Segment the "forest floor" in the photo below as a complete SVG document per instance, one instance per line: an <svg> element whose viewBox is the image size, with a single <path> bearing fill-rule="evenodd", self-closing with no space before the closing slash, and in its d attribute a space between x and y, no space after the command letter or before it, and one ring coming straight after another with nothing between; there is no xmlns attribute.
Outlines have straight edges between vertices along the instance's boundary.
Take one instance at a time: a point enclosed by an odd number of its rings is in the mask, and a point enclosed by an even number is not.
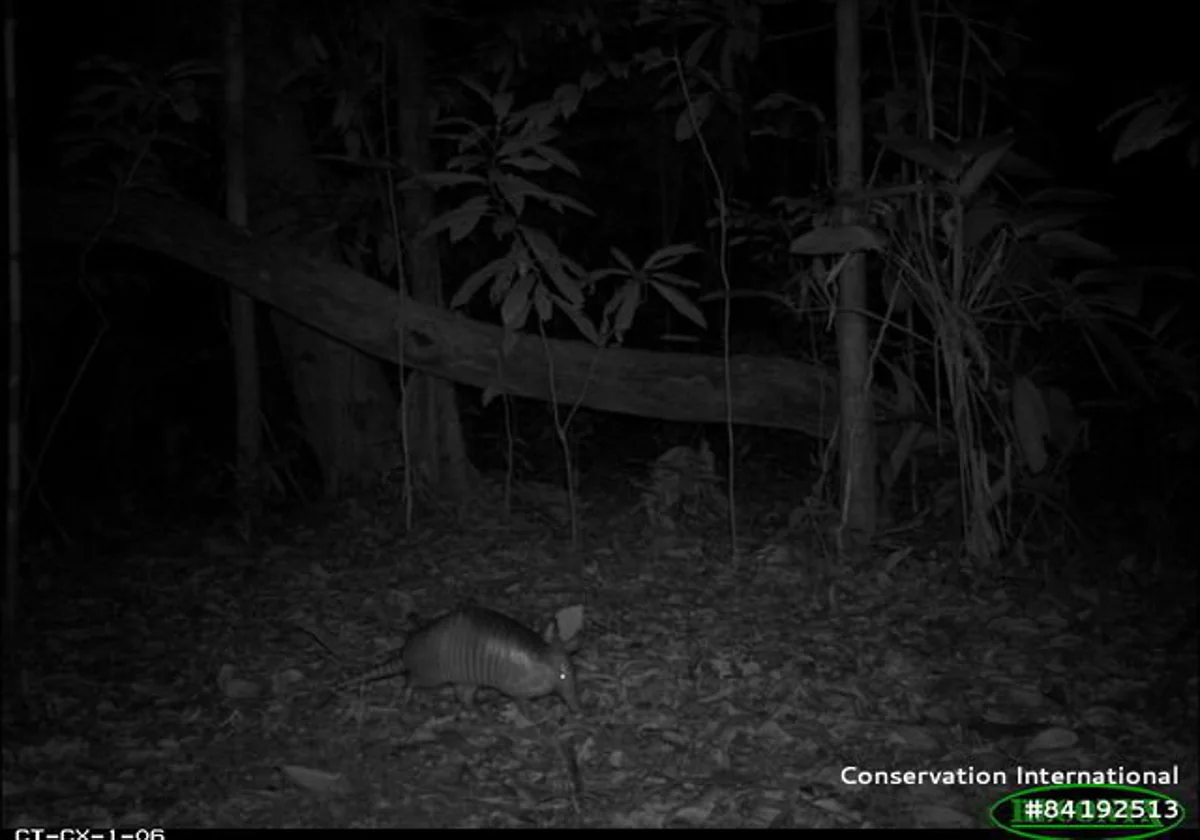
<svg viewBox="0 0 1200 840"><path fill-rule="evenodd" d="M589 488L584 484L574 549L565 506L543 500L507 512L500 497L464 513L426 513L404 534L399 504L345 503L312 525L312 515L279 524L251 545L226 524L168 534L122 552L45 558L30 574L18 643L6 646L3 718L3 825L146 828L195 827L983 827L1000 799L1038 781L1021 773L1090 771L1182 801L1197 825L1197 645L1194 573L1149 572L1149 558L974 563L930 526L882 536L868 561L835 561L828 516L745 514L733 553L724 516L680 518L669 536L645 514L629 484ZM399 647L413 627L467 601L499 610L539 630L562 606L583 605L584 622L575 659L582 713L576 716L555 696L532 702L529 720L506 696L484 689L473 708L463 708L450 690L405 693L401 677L331 697L330 686Z"/></svg>

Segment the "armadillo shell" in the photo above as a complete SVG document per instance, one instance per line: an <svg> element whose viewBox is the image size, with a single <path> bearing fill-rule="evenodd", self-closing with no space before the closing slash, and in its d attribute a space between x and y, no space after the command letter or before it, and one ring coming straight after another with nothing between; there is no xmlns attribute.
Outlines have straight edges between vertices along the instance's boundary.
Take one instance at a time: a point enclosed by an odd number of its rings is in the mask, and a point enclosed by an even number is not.
<svg viewBox="0 0 1200 840"><path fill-rule="evenodd" d="M476 686L489 686L520 700L558 693L574 711L578 709L571 663L561 643L546 641L535 632L505 615L481 607L466 607L443 616L411 636L404 649L403 660L409 675L409 684L418 687L434 687L452 683L469 694Z"/></svg>

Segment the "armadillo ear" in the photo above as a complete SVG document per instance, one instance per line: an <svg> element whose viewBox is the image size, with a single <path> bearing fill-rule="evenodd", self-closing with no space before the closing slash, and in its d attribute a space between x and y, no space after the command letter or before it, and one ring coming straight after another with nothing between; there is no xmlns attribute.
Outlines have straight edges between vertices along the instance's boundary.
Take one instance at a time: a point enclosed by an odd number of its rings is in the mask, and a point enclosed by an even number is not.
<svg viewBox="0 0 1200 840"><path fill-rule="evenodd" d="M543 633L543 638L547 643L564 645L570 649L578 646L579 639L578 635L583 623L583 607L579 605L573 605L558 610L554 618L546 627Z"/></svg>

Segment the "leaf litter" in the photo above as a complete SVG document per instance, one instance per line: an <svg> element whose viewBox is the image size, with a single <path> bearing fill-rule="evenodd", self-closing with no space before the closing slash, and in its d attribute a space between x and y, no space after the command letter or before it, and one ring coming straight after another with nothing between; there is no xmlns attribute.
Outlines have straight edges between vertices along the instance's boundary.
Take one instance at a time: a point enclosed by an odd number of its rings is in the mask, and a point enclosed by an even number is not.
<svg viewBox="0 0 1200 840"><path fill-rule="evenodd" d="M392 532L393 513L351 506L329 526L281 529L265 549L253 550L220 533L180 536L174 543L41 571L54 581L29 606L21 645L6 662L3 715L4 825L66 824L99 827L980 827L987 805L1014 788L971 780L953 784L850 785L845 770L1015 771L1015 767L1180 769L1181 783L1168 793L1196 803L1196 616L1164 616L1152 593L1119 590L1120 609L1100 610L1093 590L1075 592L983 575L965 583L953 545L881 547L875 565L853 569L822 554L817 540L782 531L735 555L718 531L653 543L623 509L589 524L595 547L580 555L548 537L545 523L505 524L477 509L470 528L442 522L405 537ZM463 709L449 691L405 693L400 680L365 687L353 696L317 701L345 672L396 652L414 625L466 601L498 609L534 627L566 604L586 605L576 660L583 715L574 717L553 697L531 704L528 717L505 697L484 691L474 709Z"/></svg>

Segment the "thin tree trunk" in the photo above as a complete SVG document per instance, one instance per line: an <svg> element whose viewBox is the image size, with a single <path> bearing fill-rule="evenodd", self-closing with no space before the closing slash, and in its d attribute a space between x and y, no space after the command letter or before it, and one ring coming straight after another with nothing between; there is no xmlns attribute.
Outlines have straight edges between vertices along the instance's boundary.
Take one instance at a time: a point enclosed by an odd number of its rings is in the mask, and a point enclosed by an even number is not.
<svg viewBox="0 0 1200 840"><path fill-rule="evenodd" d="M260 514L261 502L257 480L261 456L261 381L255 315L256 304L253 299L235 289L230 290L230 299L236 402L236 478L239 507L251 526ZM231 223L243 228L247 225L246 166L244 142L245 126L245 63L243 13L242 0L225 0L226 122L226 216Z"/></svg>
<svg viewBox="0 0 1200 840"><path fill-rule="evenodd" d="M394 466L396 404L382 365L358 350L282 312L272 311L271 318L306 437L321 470L325 497L333 498L375 485L380 474ZM299 102L291 99L282 81L294 67L286 54L286 41L279 38L274 23L287 7L282 3L252 3L252 32L250 104L247 114L247 144L251 166L251 226L257 231L285 232L304 228L307 223L293 209L323 191ZM305 251L323 254L330 262L340 262L330 239L304 242ZM273 285L286 284L288 278L273 274L268 279Z"/></svg>
<svg viewBox="0 0 1200 840"><path fill-rule="evenodd" d="M864 254L851 255L840 276L837 334L839 354L841 422L839 443L842 511L842 549L851 553L874 535L876 498L873 410L871 398L869 335L867 312L867 285ZM859 0L838 0L836 8L837 53L836 58L836 89L838 121L837 140L842 225L853 225L858 217L857 201L862 189L862 135L860 29Z"/></svg>
<svg viewBox="0 0 1200 840"><path fill-rule="evenodd" d="M408 416L403 420L408 424L409 466L417 471L428 485L445 489L458 496L465 496L472 485L472 469L466 455L453 383L417 372L409 379ZM413 176L432 169L429 141L430 106L427 98L423 24L418 0L402 0L395 47L400 151ZM443 281L437 242L434 238L417 239L417 235L432 221L434 210L432 191L425 185L415 184L404 189L402 218L407 247L407 280L412 296L419 302L438 307L444 306Z"/></svg>

